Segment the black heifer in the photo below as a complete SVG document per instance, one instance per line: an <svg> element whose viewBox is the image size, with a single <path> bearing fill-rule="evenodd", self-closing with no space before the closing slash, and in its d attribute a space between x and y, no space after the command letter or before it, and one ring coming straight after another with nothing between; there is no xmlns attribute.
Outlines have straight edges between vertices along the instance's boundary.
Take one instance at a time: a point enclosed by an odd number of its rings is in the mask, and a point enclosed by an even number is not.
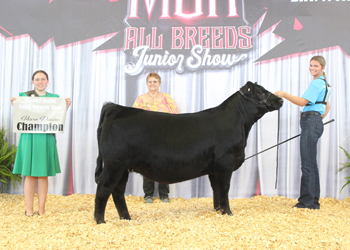
<svg viewBox="0 0 350 250"><path fill-rule="evenodd" d="M198 112L178 115L149 111L107 103L102 108L97 134L99 150L95 175L97 186L94 217L97 223L105 223L104 216L107 201L111 193L121 219L131 219L126 204L124 194L129 171L137 172L150 179L162 183L176 183L208 174L213 191L214 208L222 211L223 214L231 214L228 197L232 172L238 169L243 163L245 156L244 150L249 132L253 124L267 112L279 109L282 105L283 101L260 86L248 81L242 88L217 107Z"/></svg>

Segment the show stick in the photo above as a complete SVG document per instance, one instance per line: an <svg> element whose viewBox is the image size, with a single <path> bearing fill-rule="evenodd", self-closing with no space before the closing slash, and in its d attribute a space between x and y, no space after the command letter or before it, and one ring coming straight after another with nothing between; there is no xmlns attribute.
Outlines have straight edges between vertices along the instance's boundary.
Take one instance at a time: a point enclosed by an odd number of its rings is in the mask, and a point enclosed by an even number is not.
<svg viewBox="0 0 350 250"><path fill-rule="evenodd" d="M300 136L302 134L299 134L286 140L277 144L266 149L251 156L244 159L246 160L255 156L271 149L284 143L296 138ZM334 122L334 119L333 119L325 123L323 124L326 125L332 122Z"/></svg>

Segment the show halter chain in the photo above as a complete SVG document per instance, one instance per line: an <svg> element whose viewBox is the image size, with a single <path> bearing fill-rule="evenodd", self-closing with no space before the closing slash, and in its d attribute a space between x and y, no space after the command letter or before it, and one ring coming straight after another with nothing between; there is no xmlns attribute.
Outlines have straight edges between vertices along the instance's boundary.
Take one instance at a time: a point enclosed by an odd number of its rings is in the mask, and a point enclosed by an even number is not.
<svg viewBox="0 0 350 250"><path fill-rule="evenodd" d="M267 96L264 100L260 101L256 100L253 98L247 96L243 93L242 88L239 91L240 94L246 99L264 106L264 108L268 111L269 111L266 105L267 101L270 97L272 93L268 91L268 95ZM275 185L275 189L277 189L278 170L278 146L279 144L277 144L276 163L276 176ZM280 108L278 111L278 122L277 139L277 143L278 143L279 139L280 122ZM258 155L256 154L252 156L251 157ZM250 91L250 88L248 88L248 91ZM251 158L249 157L244 160Z"/></svg>

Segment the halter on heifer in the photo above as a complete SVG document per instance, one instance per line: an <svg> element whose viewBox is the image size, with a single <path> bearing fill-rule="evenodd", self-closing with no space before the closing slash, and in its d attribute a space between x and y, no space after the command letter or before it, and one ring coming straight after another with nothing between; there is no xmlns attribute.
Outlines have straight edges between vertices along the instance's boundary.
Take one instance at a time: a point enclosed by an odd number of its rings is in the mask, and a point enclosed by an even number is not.
<svg viewBox="0 0 350 250"><path fill-rule="evenodd" d="M271 111L267 108L266 104L268 100L272 93L266 90L267 94L268 93L267 97L263 100L257 100L253 98L246 96L243 92L242 90L243 86L239 91L239 92L244 98L248 100L256 103L263 106L267 111ZM250 91L250 88L248 88L248 91Z"/></svg>

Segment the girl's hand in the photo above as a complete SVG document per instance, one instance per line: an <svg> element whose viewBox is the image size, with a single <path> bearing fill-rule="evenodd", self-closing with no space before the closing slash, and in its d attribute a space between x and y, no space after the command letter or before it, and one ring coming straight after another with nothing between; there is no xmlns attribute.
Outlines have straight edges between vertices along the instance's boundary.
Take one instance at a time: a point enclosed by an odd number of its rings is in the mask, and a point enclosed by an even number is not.
<svg viewBox="0 0 350 250"><path fill-rule="evenodd" d="M280 98L283 98L284 97L284 93L286 92L282 91L278 91L273 94Z"/></svg>
<svg viewBox="0 0 350 250"><path fill-rule="evenodd" d="M68 97L66 98L65 99L67 103L67 110L71 104L71 99Z"/></svg>
<svg viewBox="0 0 350 250"><path fill-rule="evenodd" d="M11 99L11 104L13 107L13 102L15 99L15 97L11 97L10 101Z"/></svg>

